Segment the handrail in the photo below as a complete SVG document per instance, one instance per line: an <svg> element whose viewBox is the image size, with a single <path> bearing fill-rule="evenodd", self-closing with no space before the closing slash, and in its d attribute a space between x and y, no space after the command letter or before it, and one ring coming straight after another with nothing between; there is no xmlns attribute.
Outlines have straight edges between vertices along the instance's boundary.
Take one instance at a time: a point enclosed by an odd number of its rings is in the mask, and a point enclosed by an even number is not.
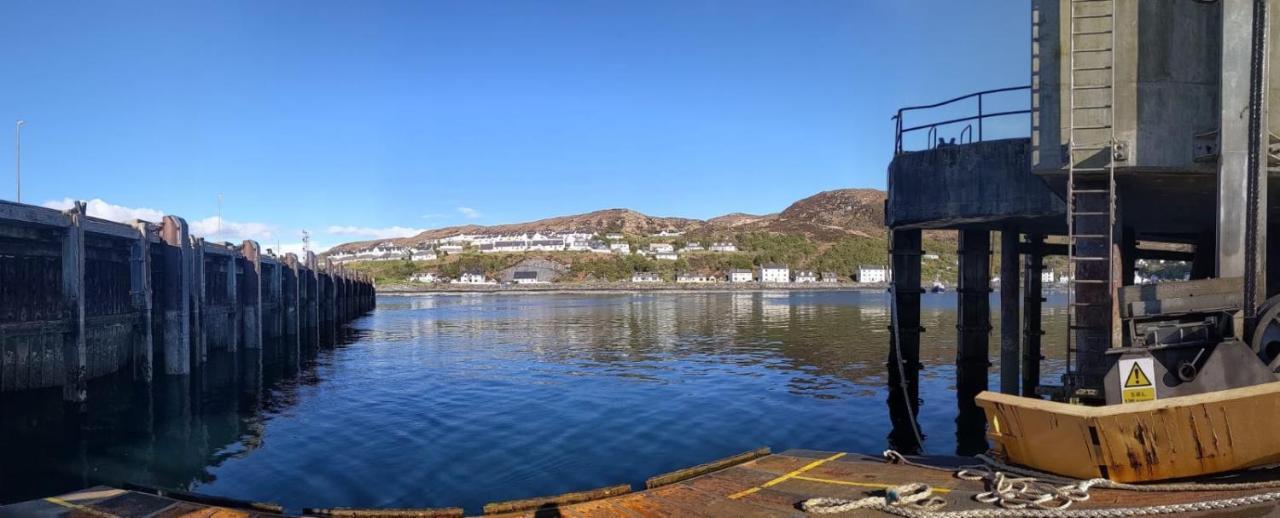
<svg viewBox="0 0 1280 518"><path fill-rule="evenodd" d="M972 93L936 103L925 105L911 106L900 108L892 118L895 122L895 155L903 153L903 134L928 128L930 133L930 139L936 135L937 126L969 121L977 121L977 141L983 141L983 121L988 118L1032 113L1030 109L1001 111L992 113L984 113L983 104L984 96L1012 91L1031 90L1031 85L993 89ZM903 123L903 114L907 112L936 108L972 98L977 98L977 115L918 125L904 128ZM969 138L972 143L972 129L970 124L969 133ZM932 141L928 145L931 150L933 146Z"/></svg>

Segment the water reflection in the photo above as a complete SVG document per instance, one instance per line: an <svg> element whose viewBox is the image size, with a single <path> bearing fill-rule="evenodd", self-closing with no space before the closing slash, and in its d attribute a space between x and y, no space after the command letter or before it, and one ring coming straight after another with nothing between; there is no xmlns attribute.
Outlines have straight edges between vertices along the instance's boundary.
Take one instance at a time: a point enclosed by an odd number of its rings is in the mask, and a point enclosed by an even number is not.
<svg viewBox="0 0 1280 518"><path fill-rule="evenodd" d="M0 399L0 501L14 501L97 484L137 483L303 507L463 505L473 512L488 501L534 496L625 482L639 484L648 476L760 446L875 452L903 439L886 414L886 348L890 316L883 292L824 292L464 295L381 297L378 310L342 329L334 345L304 347L300 355L270 343L260 355L248 351L212 357L210 368L196 377L158 381L151 390L120 380L96 380L83 416L62 406L58 391ZM924 296L919 420L929 453L955 452L970 437L956 437L954 294ZM1045 336L1045 380L1061 369L1061 337ZM1055 330L1062 320L1060 300L1052 298L1046 307L1045 328ZM992 350L997 351L998 319L993 318Z"/></svg>

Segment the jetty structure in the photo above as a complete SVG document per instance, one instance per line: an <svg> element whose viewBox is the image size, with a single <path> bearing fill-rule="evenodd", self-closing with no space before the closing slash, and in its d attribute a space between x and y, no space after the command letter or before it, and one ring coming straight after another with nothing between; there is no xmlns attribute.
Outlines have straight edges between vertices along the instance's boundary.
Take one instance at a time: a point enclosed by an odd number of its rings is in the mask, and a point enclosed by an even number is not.
<svg viewBox="0 0 1280 518"><path fill-rule="evenodd" d="M1269 0L1032 0L1031 84L974 93L939 103L902 108L895 116L895 155L888 169L887 223L891 230L896 322L889 345L889 370L895 423L913 429L919 402L915 388L920 367L920 262L922 229L954 230L958 233L959 273L956 357L959 426L993 440L995 454L1044 470L1075 476L1137 481L1194 476L1280 461L1280 446L1246 430L1272 426L1280 391L1275 372L1280 360L1280 239L1274 239L1277 187L1268 182L1280 169L1280 110L1269 104L1280 85L1274 17L1280 4ZM1063 255L1068 265L1068 321L1062 329L1045 329L1041 321L1043 259ZM993 232L999 232L1000 395L988 393L990 316L989 289ZM1135 264L1144 259L1184 261L1191 266L1188 280L1134 286ZM1041 379L1041 337L1046 333L1066 334L1065 373L1057 380ZM1028 137L989 139L983 132L1000 121L1029 122ZM1025 109L989 110L994 98L1012 95L1030 98ZM932 119L930 113L968 102L976 109L970 116ZM986 450L986 440L959 445L965 455Z"/></svg>
<svg viewBox="0 0 1280 518"><path fill-rule="evenodd" d="M81 201L66 211L9 202L0 204L0 393L61 387L64 401L80 403L93 396L86 388L90 379L127 371L137 382L150 384L155 376L187 376L203 368L210 352L261 349L267 344L293 351L334 334L336 327L374 308L376 294L371 278L328 262L320 263L311 251L302 256L264 252L257 242L215 243L189 234L186 221L176 216L165 216L161 222L136 221L127 224L90 217Z"/></svg>

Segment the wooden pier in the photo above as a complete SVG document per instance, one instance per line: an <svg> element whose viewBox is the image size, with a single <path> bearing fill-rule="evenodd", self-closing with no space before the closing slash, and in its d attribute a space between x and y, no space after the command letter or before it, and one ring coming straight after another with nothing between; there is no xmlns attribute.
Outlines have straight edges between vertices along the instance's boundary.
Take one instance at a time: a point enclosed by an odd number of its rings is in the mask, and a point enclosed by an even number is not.
<svg viewBox="0 0 1280 518"><path fill-rule="evenodd" d="M128 225L87 216L83 202L65 211L0 201L0 393L61 386L68 402L83 402L89 396L85 385L91 379L128 369L138 382L150 383L155 375L184 376L203 366L211 350L261 349L266 338L289 349L334 333L336 326L372 309L376 301L372 279L326 261L321 265L310 251L304 258L262 250L257 242L215 243L189 235L187 224L181 217L165 216L161 222L136 221Z"/></svg>
<svg viewBox="0 0 1280 518"><path fill-rule="evenodd" d="M769 455L765 449L651 478L643 491L632 492L628 484L541 498L486 504L484 516L519 517L562 516L566 517L729 516L755 517L778 516L805 516L798 504L815 496L854 499L883 494L886 489L909 483L926 483L947 503L940 511L999 510L996 506L975 501L974 496L986 490L982 482L957 478L952 474L958 466L977 463L976 459L957 457L915 457L910 460L933 468L887 462L881 458L849 453L799 450ZM148 492L96 487L64 495L0 507L0 518L85 516L102 517L149 516L275 516L289 514L275 504L251 503L184 493ZM1094 488L1088 500L1073 504L1071 510L1138 508L1233 498L1264 493L1263 489L1228 491L1142 492ZM407 509L305 509L303 516L387 517L463 517L461 508ZM1229 509L1236 516L1261 516L1276 510L1275 504L1252 504ZM858 510L835 516L887 516L880 511ZM1255 480L1275 473L1254 473L1220 481ZM1175 516L1208 516L1214 514L1187 512Z"/></svg>

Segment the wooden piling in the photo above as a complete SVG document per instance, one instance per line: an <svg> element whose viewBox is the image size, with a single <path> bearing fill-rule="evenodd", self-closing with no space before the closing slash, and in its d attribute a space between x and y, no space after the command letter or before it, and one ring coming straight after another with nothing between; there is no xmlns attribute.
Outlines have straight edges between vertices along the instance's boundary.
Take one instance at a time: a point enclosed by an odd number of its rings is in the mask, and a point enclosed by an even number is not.
<svg viewBox="0 0 1280 518"><path fill-rule="evenodd" d="M1001 235L1000 284L1000 315L1001 331L1000 370L1001 392L1015 395L1019 393L1020 369L1020 332L1020 291L1019 287L1020 273L1019 235L1016 228L1005 228Z"/></svg>
<svg viewBox="0 0 1280 518"><path fill-rule="evenodd" d="M167 307L164 308L164 357L165 373L169 375L185 375L190 373L190 333L189 320L190 302L189 297L192 273L190 251L188 245L188 227L184 219L174 216L165 216L161 228L161 239L167 246L165 250L165 276L163 288L166 292Z"/></svg>
<svg viewBox="0 0 1280 518"><path fill-rule="evenodd" d="M1044 301L1042 285L1044 235L1026 235L1025 275L1023 304L1022 395L1029 397L1038 397L1036 391L1040 384L1041 341L1044 334L1042 327L1042 305Z"/></svg>
<svg viewBox="0 0 1280 518"><path fill-rule="evenodd" d="M204 331L204 311L207 305L207 293L204 250L205 242L203 238L193 238L191 246L192 258L192 283L189 296L191 301L190 305L191 323L190 334L193 365L198 367L204 364L208 357L208 343Z"/></svg>
<svg viewBox="0 0 1280 518"><path fill-rule="evenodd" d="M959 230L959 282L958 289L956 378L958 407L957 428L957 455L973 455L986 451L984 414L973 399L981 392L988 389L990 317L990 232L984 229Z"/></svg>
<svg viewBox="0 0 1280 518"><path fill-rule="evenodd" d="M888 377L888 404L892 430L890 440L892 446L904 452L919 453L923 445L916 433L918 423L915 418L919 411L919 372L922 367L920 360L920 335L924 331L920 321L920 305L922 290L921 275L922 237L921 230L893 230L891 234L892 288L892 301L896 327L891 321L888 359L886 366Z"/></svg>
<svg viewBox="0 0 1280 518"><path fill-rule="evenodd" d="M134 379L149 384L153 378L153 345L150 234L150 224L137 220L133 225L139 234L131 249L130 278L131 300L134 308L138 315L138 321L134 327L134 349L132 357Z"/></svg>
<svg viewBox="0 0 1280 518"><path fill-rule="evenodd" d="M262 293L262 269L259 244L253 241L247 240L242 243L241 250L243 260L240 265L243 275L243 283L239 291L242 297L240 303L243 342L246 349L262 349L262 307L261 303Z"/></svg>
<svg viewBox="0 0 1280 518"><path fill-rule="evenodd" d="M68 222L62 244L61 258L62 278L62 292L65 303L65 313L68 324L63 344L64 373L63 396L65 401L77 403L86 401L87 395L86 381L87 357L85 336L84 275L85 271L83 221L85 216L86 204L77 201L72 209L65 212Z"/></svg>

